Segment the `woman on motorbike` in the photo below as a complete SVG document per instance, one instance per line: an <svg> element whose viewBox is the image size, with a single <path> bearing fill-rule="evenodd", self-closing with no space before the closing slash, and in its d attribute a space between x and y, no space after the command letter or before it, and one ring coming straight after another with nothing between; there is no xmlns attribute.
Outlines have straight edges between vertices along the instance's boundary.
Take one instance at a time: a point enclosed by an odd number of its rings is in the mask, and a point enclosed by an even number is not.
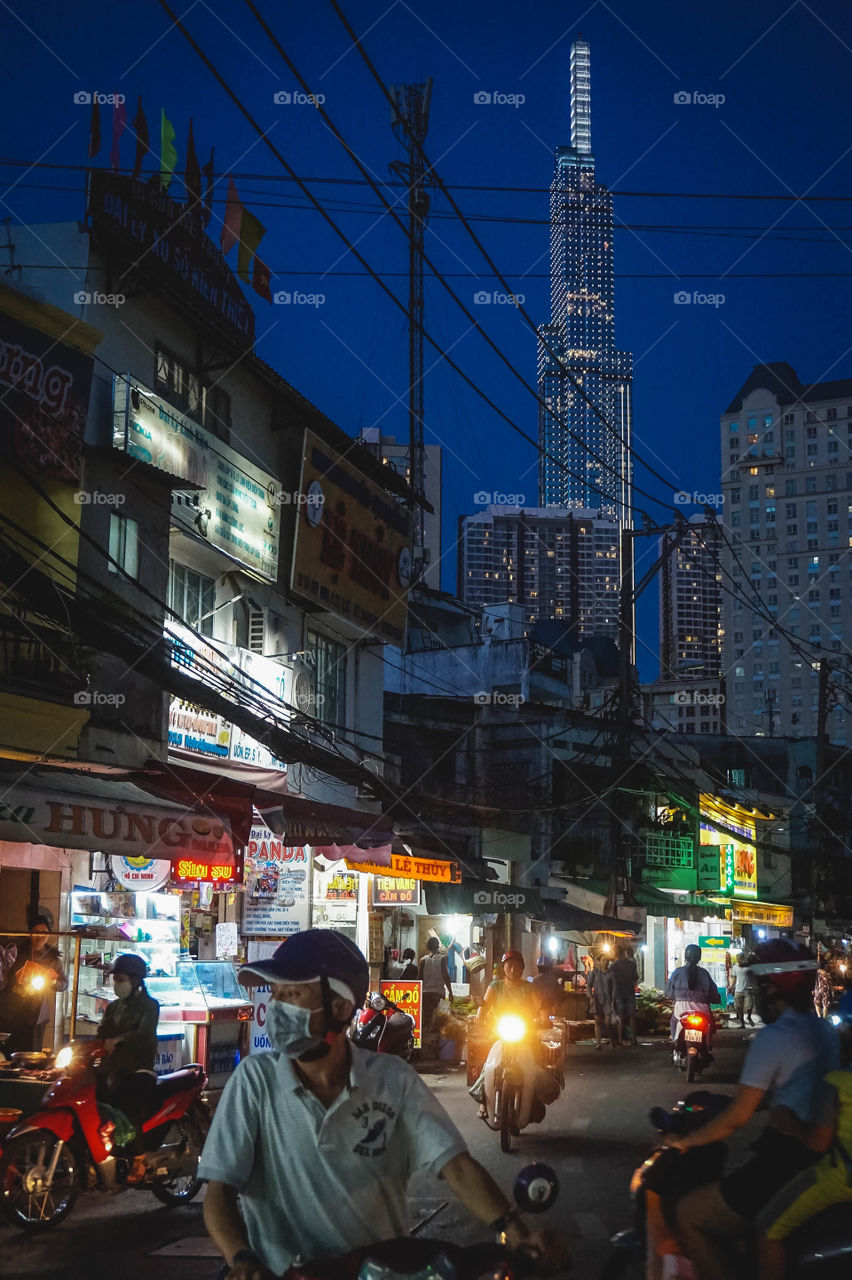
<svg viewBox="0 0 852 1280"><path fill-rule="evenodd" d="M147 993L144 980L148 972L147 963L138 955L127 953L118 956L108 971L112 976L116 999L110 1003L96 1035L103 1041L108 1057L99 1093L104 1101L120 1109L134 1125L136 1136L129 1148L133 1156L133 1165L127 1180L130 1185L142 1181L146 1172L142 1124L153 1103L156 1078L154 1067L157 1054L157 1028L160 1004Z"/></svg>
<svg viewBox="0 0 852 1280"><path fill-rule="evenodd" d="M708 970L698 965L703 952L697 944L689 944L684 951L685 964L675 969L669 977L665 992L666 998L674 1002L671 1024L671 1041L677 1041L679 1023L683 1014L691 1011L704 1013L708 1020L711 1031L707 1034L712 1038L713 1020L711 1010L712 1005L721 1003L721 997L715 983Z"/></svg>
<svg viewBox="0 0 852 1280"><path fill-rule="evenodd" d="M526 982L523 978L525 963L522 953L516 950L507 950L501 958L503 977L494 979L488 988L478 1014L479 1019L494 1026L498 1018L508 1013L515 1013L532 1023L537 1022L542 1015L540 996L531 983ZM487 1119L486 1105L480 1105L478 1115L482 1119ZM541 1049L536 1045L534 1051Z"/></svg>

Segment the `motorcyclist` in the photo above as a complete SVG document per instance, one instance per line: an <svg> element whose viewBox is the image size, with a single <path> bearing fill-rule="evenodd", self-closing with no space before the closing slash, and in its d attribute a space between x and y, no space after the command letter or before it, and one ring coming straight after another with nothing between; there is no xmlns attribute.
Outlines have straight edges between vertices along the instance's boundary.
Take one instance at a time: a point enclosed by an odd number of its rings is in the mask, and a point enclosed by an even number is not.
<svg viewBox="0 0 852 1280"><path fill-rule="evenodd" d="M522 979L525 963L522 953L516 950L507 950L501 957L503 977L494 979L487 990L478 1014L479 1019L496 1028L497 1020L507 1014L518 1014L532 1027L543 1017L541 997L534 985ZM538 1036L530 1036L524 1049L531 1054L531 1069L547 1097L550 1092L546 1085L549 1081L549 1074L540 1069L543 1056ZM544 1119L545 1103L538 1099L531 1117L536 1120ZM486 1099L489 1093L488 1059L483 1072ZM477 1116L487 1122L488 1118L487 1104L481 1103ZM543 1075L548 1075L548 1081L543 1080Z"/></svg>
<svg viewBox="0 0 852 1280"><path fill-rule="evenodd" d="M157 1054L157 1028L160 1004L147 993L144 980L149 969L143 958L132 953L123 953L118 956L107 971L112 977L116 999L110 1003L98 1028L97 1038L103 1041L108 1057L99 1085L98 1095L105 1101L123 1111L134 1126L136 1135L130 1147L134 1163L126 1181L132 1184L142 1181L146 1172L142 1123L154 1100L156 1081L154 1066Z"/></svg>
<svg viewBox="0 0 852 1280"><path fill-rule="evenodd" d="M697 944L689 944L684 951L685 964L675 969L669 977L665 992L666 998L674 1001L673 1014L671 1020L671 1036L673 1043L677 1039L680 1020L685 1012L701 1012L707 1017L710 1029L708 1036L712 1038L713 1022L711 1006L721 1003L721 996L715 983L708 970L698 965L703 952Z"/></svg>
<svg viewBox="0 0 852 1280"><path fill-rule="evenodd" d="M764 1024L750 1044L734 1100L713 1121L689 1136L666 1135L664 1144L684 1151L722 1141L748 1123L764 1099L769 1107L768 1122L755 1146L752 1159L718 1182L702 1186L685 1196L677 1205L677 1233L701 1280L728 1280L735 1270L728 1252L736 1238L749 1234L756 1215L790 1181L820 1157L817 1124L824 1076L840 1065L837 1029L815 1015L812 996L817 965L813 954L801 944L785 939L775 939L758 944L752 971L755 978L758 1012Z"/></svg>

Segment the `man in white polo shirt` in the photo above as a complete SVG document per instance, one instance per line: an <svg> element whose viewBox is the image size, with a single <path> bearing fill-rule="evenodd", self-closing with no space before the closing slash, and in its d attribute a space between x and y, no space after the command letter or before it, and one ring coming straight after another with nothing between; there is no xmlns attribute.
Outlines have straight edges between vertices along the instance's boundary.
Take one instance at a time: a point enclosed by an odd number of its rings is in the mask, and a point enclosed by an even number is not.
<svg viewBox="0 0 852 1280"><path fill-rule="evenodd" d="M240 969L241 982L270 984L266 1026L274 1051L244 1058L228 1083L217 1108L200 1163L199 1176L209 1182L203 1213L207 1229L226 1260L226 1280L263 1280L282 1274L294 1260L330 1256L409 1233L406 1187L412 1173L427 1170L442 1178L474 1216L503 1233L509 1247L532 1250L558 1263L564 1259L563 1242L525 1224L485 1169L470 1156L464 1139L415 1071L396 1056L375 1054L353 1045L344 1034L353 1014L366 998L369 976L368 964L354 943L334 931L316 929L297 934L282 944L271 958Z"/></svg>

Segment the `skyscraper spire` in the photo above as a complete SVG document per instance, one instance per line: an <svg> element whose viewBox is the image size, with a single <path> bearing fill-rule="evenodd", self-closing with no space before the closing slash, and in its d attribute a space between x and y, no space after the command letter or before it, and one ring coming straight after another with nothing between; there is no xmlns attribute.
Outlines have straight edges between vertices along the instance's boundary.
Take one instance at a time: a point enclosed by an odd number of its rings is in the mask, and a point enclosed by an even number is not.
<svg viewBox="0 0 852 1280"><path fill-rule="evenodd" d="M571 118L571 145L581 154L591 154L590 70L590 48L588 43L582 41L580 32L572 46L570 68Z"/></svg>

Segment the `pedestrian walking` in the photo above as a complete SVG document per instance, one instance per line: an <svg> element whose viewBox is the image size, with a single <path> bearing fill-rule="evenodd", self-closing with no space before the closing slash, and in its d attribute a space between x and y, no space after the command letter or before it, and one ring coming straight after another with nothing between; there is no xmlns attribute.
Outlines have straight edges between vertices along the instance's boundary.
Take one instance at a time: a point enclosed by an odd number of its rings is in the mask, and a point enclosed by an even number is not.
<svg viewBox="0 0 852 1280"><path fill-rule="evenodd" d="M613 1012L613 987L612 978L608 971L609 963L608 959L603 953L599 953L594 962L594 967L588 977L587 988L590 998L590 1011L595 1023L596 1050L601 1050L604 1033L609 1035L611 1046L615 1048L615 1032L612 1026Z"/></svg>
<svg viewBox="0 0 852 1280"><path fill-rule="evenodd" d="M617 958L610 966L609 972L612 982L613 1016L619 1044L624 1042L624 1029L627 1028L630 1036L629 1043L636 1045L636 987L638 980L638 972L632 949L622 946L618 948Z"/></svg>
<svg viewBox="0 0 852 1280"><path fill-rule="evenodd" d="M752 1014L754 1007L754 980L749 968L750 958L744 953L740 953L734 972L734 984L733 988L734 996L735 1014L741 1027L745 1028L745 1019L750 1027L754 1025Z"/></svg>

